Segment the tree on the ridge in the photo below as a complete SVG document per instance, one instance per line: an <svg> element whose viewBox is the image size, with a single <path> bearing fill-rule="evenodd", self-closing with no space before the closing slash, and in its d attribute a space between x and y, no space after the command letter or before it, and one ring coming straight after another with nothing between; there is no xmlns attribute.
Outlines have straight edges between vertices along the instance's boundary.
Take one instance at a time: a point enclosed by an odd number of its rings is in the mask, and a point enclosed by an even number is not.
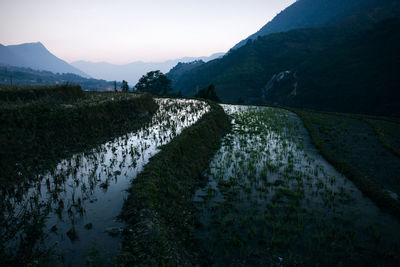
<svg viewBox="0 0 400 267"><path fill-rule="evenodd" d="M215 88L213 84L212 84L207 87L200 90L195 94L195 97L199 98L208 99L216 102L220 102L220 100L216 93Z"/></svg>
<svg viewBox="0 0 400 267"><path fill-rule="evenodd" d="M123 79L121 88L123 92L128 92L129 90L128 82L124 80Z"/></svg>
<svg viewBox="0 0 400 267"><path fill-rule="evenodd" d="M165 95L172 89L171 86L171 81L167 78L168 77L158 70L156 71L151 71L149 72L145 75L143 75L135 86L136 90L142 92L148 92L155 95Z"/></svg>

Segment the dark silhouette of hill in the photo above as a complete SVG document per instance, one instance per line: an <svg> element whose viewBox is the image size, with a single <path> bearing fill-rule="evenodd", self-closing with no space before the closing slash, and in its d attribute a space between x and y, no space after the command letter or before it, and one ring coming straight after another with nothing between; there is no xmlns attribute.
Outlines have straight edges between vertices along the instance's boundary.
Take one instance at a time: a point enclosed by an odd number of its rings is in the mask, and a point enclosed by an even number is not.
<svg viewBox="0 0 400 267"><path fill-rule="evenodd" d="M383 6L374 8L363 13L351 15L339 23L329 27L318 27L293 30L286 32L272 34L248 41L243 47L232 50L222 58L214 60L182 73L173 80L174 91L180 91L185 95L194 95L198 89L214 84L218 96L225 102L237 102L242 99L247 103L270 103L335 111L355 112L381 114L400 114L398 105L393 101L399 96L393 85L397 80L395 70L399 69L398 54L398 26L397 19L382 21L388 18L399 16L399 1L383 2ZM382 31L386 27L388 31Z"/></svg>
<svg viewBox="0 0 400 267"><path fill-rule="evenodd" d="M88 75L75 67L72 66L63 60L60 59L47 50L45 46L42 43L38 42L36 43L27 43L16 45L10 45L6 46L0 45L0 63L13 66L31 68L37 70L43 70L50 71L56 73L71 73L79 75L83 77L89 77Z"/></svg>
<svg viewBox="0 0 400 267"><path fill-rule="evenodd" d="M256 39L260 36L265 36L272 33L284 32L295 29L304 28L308 28L326 26L335 24L352 15L362 13L371 9L380 7L386 3L393 2L393 0L298 0L290 6L286 8L265 25L258 31L234 46L233 49L236 49L244 45L247 41Z"/></svg>
<svg viewBox="0 0 400 267"><path fill-rule="evenodd" d="M189 62L183 63L185 62L180 62L167 73L167 77L172 81L176 81L183 75L187 72L191 70L204 64L206 63L202 60L196 60L194 61Z"/></svg>
<svg viewBox="0 0 400 267"><path fill-rule="evenodd" d="M350 37L344 42L316 52L285 75L281 75L281 79L268 87L264 87L262 94L266 103L305 108L309 108L321 110L396 116L400 116L400 92L399 88L400 80L398 73L400 66L400 19L391 19L377 23L373 29L361 33Z"/></svg>

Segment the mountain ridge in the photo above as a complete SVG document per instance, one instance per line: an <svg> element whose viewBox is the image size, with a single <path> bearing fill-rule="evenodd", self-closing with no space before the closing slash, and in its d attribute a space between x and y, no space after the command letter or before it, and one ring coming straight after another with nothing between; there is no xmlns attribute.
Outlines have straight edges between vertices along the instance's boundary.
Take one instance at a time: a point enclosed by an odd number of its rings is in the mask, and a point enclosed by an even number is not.
<svg viewBox="0 0 400 267"><path fill-rule="evenodd" d="M231 49L236 49L244 45L249 40L253 40L260 36L265 36L272 33L284 32L295 29L329 26L338 23L350 15L364 12L368 10L382 5L382 3L394 2L391 0L333 0L298 0L282 11L270 21L267 23L256 32L238 43Z"/></svg>
<svg viewBox="0 0 400 267"><path fill-rule="evenodd" d="M83 77L89 78L90 76L51 53L41 42L35 42L31 43L25 43L14 45L9 45L5 46L0 44L0 63L13 66L19 67L32 68L32 69L49 71L56 73L71 73L79 75Z"/></svg>
<svg viewBox="0 0 400 267"><path fill-rule="evenodd" d="M124 80L128 81L131 85L135 85L139 78L147 73L147 72L155 70L159 70L162 72L167 72L177 64L180 62L189 62L197 60L209 61L222 56L226 53L215 53L207 57L186 57L158 62L151 62L135 61L130 63L124 64L114 64L106 62L99 62L83 61L83 60L71 62L70 64L82 70L90 75L95 78L99 78L109 80Z"/></svg>
<svg viewBox="0 0 400 267"><path fill-rule="evenodd" d="M76 84L80 85L84 90L93 91L114 91L114 82L90 78L85 78L79 75L71 73L54 73L50 71L42 70L36 70L29 68L4 65L0 63L0 86L37 86L44 85L51 86L55 85ZM120 91L121 83L117 81L116 85L118 90Z"/></svg>
<svg viewBox="0 0 400 267"><path fill-rule="evenodd" d="M353 14L339 23L332 26L296 29L286 32L274 33L251 40L237 49L232 49L222 58L195 67L186 71L176 72L172 85L175 92L181 91L183 95L189 96L195 94L196 90L206 87L211 83L215 85L217 95L225 102L237 102L241 99L250 104L271 104L321 109L337 111L400 115L400 109L391 101L398 98L398 94L393 88L395 77L392 71L400 66L393 63L399 52L391 46L386 47L385 38L396 41L397 31L398 24L390 18L398 18L400 13L400 5L398 1L387 1L382 6L360 14ZM285 80L287 83L274 90L274 94L265 95L265 90L273 77L289 70L294 75L298 69L301 82L297 88L285 87L293 81ZM362 40L368 40L367 36L383 29L375 26L388 19L387 27L393 27L393 32L386 32L386 36L381 39L374 39L374 43L366 43L362 47ZM380 110L372 106L373 101L370 97L375 94L380 97L379 103L388 103L387 108ZM346 90L351 91L354 97L359 98L361 102L352 102L345 95ZM337 73L333 76L317 70L325 64L324 71L328 73ZM323 105L329 101L328 95L335 100L333 105ZM383 93L378 93L370 84L378 85ZM348 103L340 105L340 96L344 97ZM363 98L361 84L365 87L367 96ZM343 68L354 75L345 75L341 72ZM313 70L308 73L303 64L307 64ZM366 55L361 54L355 48L365 49ZM377 49L380 47L393 53L389 54ZM308 101L307 97L315 100L315 104ZM329 69L329 62L337 62ZM341 54L347 55L350 59L342 58ZM375 61L381 57L387 61ZM361 73L357 73L356 66L360 69ZM307 84L307 80L316 82ZM320 77L313 77L310 72ZM382 80L383 74L388 75ZM326 76L331 79L321 79ZM317 93L324 91L325 95ZM313 90L307 90L308 86Z"/></svg>

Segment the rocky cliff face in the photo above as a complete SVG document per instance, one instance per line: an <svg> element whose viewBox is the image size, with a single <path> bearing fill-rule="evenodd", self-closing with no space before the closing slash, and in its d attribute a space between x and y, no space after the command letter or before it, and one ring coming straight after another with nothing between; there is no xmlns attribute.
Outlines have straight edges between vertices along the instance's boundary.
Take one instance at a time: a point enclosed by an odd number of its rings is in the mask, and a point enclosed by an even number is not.
<svg viewBox="0 0 400 267"><path fill-rule="evenodd" d="M278 104L282 97L287 99L296 97L297 93L298 82L297 79L296 72L288 70L274 74L268 82L262 89L262 98L265 103Z"/></svg>

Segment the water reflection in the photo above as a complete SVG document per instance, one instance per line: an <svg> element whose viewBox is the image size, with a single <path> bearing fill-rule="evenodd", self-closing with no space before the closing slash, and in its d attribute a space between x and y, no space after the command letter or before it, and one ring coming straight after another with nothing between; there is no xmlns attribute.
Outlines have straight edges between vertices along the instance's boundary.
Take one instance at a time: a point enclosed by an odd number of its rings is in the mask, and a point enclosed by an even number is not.
<svg viewBox="0 0 400 267"><path fill-rule="evenodd" d="M223 105L225 112L231 115L233 121L232 132L225 136L220 150L215 154L205 175L209 181L204 187L197 190L193 199L197 212L197 228L194 235L198 238L205 255L217 266L237 265L242 266L278 266L315 265L330 266L342 261L343 265L356 265L378 259L382 265L397 266L400 249L400 224L396 219L387 214L382 213L378 207L361 193L353 183L334 169L318 152L312 144L308 135L299 118L292 113L278 108L234 106Z"/></svg>
<svg viewBox="0 0 400 267"><path fill-rule="evenodd" d="M115 253L119 245L119 239L114 238L122 228L122 223L115 219L121 210L126 190L129 186L130 181L141 171L151 156L158 152L158 147L167 143L185 128L191 125L210 109L207 103L195 100L156 99L160 107L150 123L139 130L97 147L91 151L77 154L70 158L63 160L52 170L47 173L37 176L11 189L1 191L0 218L1 226L0 230L1 256L2 260L9 264L16 264L37 263L47 255L52 255L52 262L76 265L82 265L91 261L88 250L95 246L97 250L103 250L105 260Z"/></svg>

